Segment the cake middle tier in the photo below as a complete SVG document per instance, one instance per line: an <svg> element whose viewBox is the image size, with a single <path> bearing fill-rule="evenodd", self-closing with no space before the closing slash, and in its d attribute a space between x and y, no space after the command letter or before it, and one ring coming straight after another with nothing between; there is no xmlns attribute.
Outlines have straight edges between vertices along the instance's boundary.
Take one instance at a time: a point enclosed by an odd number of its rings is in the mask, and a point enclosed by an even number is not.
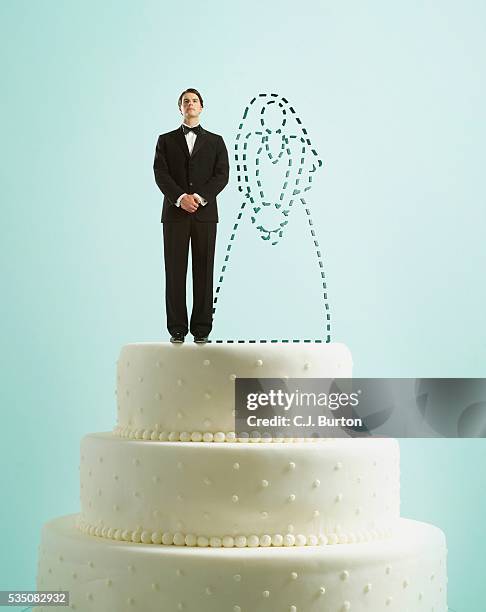
<svg viewBox="0 0 486 612"><path fill-rule="evenodd" d="M394 439L326 439L313 444L303 443L236 443L214 444L124 440L110 433L98 433L85 436L81 444L81 527L87 532L116 539L158 544L203 545L226 546L293 545L363 541L387 536L399 517L399 445Z"/></svg>

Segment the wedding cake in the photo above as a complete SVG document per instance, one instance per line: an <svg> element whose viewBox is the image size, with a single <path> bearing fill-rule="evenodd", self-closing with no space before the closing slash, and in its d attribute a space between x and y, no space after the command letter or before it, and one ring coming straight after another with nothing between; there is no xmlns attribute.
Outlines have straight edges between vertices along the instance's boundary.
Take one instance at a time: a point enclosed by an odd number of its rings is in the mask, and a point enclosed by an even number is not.
<svg viewBox="0 0 486 612"><path fill-rule="evenodd" d="M117 366L118 422L114 432L89 434L81 441L81 513L55 519L44 525L39 555L38 589L70 591L70 608L79 612L151 612L183 610L189 612L237 612L446 611L446 549L444 535L436 526L400 518L399 447L395 440L375 438L277 439L238 437L234 430L234 387L236 378L351 378L352 358L344 344L302 343L229 343L177 346L164 343L131 344L123 347Z"/></svg>

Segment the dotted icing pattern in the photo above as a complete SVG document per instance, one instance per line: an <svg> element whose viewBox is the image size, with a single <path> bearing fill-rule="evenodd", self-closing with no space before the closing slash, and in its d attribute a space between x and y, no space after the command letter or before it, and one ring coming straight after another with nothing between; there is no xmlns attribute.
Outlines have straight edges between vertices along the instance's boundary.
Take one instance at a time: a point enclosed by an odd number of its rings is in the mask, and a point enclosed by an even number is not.
<svg viewBox="0 0 486 612"><path fill-rule="evenodd" d="M228 406L233 400L234 382L237 378L275 373L282 379L320 374L327 354L335 354L335 358L326 367L331 367L333 376L349 372L349 360L347 355L320 340L284 341L278 353L270 347L279 341L273 340L215 340L212 348L196 347L186 355L171 347L164 347L169 353L154 350L152 359L143 359L144 351L135 351L132 362L125 358L117 360L117 381L114 393L117 399L117 425L114 429L115 434L128 439L179 442L219 442L292 441L299 442L315 439L309 436L286 438L271 439L266 434L238 432L238 440L234 431L234 422L229 419L230 409L218 410L220 403ZM229 358L231 352L221 361L216 345L229 344L247 344L247 349L234 353L239 358L234 362ZM184 358L190 359L191 378L180 378L180 369L174 365ZM190 418L189 402L203 402L205 411L196 411L197 418ZM311 352L291 349L296 342L302 345L311 344L322 347ZM280 364L275 371L275 355L282 355L284 351L290 355L286 366ZM170 418L160 425L161 409L167 407ZM218 419L223 412L227 413L228 418ZM169 371L162 375L162 370L170 365ZM190 399L181 400L184 394L189 394ZM231 416L236 415L234 408ZM249 345L256 345L252 350Z"/></svg>
<svg viewBox="0 0 486 612"><path fill-rule="evenodd" d="M237 173L238 191L244 196L226 249L226 253L213 300L213 316L215 315L217 303L229 262L231 252L244 211L248 204L252 210L251 221L263 240L274 246L284 237L284 228L288 225L290 213L297 196L305 210L320 272L324 307L324 324L326 343L331 342L330 315L327 292L327 286L321 249L316 234L309 207L301 194L309 190L312 185L313 175L323 164L316 151L312 147L307 131L288 100L275 94L261 93L250 101L249 105L245 108L235 141L235 158ZM261 173L263 162L268 160L274 165L283 160L287 160L286 172L277 203L269 201L266 195ZM273 205L283 218L276 228L268 229L256 220L263 210ZM265 121L265 115L269 109L275 110L277 104L281 115L281 126L273 131ZM252 138L258 141L258 147L254 161L255 165L254 176L250 176L248 153L248 144ZM270 147L269 138L274 135L280 138L280 149L277 155L273 155ZM249 132L250 114L257 115L259 110L259 126ZM309 155L316 161L308 171L307 180L304 174L306 159ZM298 160L294 160L292 148L298 142L300 147ZM290 127L289 117L297 127ZM293 181L290 175L294 172Z"/></svg>
<svg viewBox="0 0 486 612"><path fill-rule="evenodd" d="M455 611L440 603L448 581L445 572L445 558L421 559L420 570L414 565L381 561L370 566L370 576L363 575L361 568L344 563L334 569L332 574L310 581L306 593L314 603L312 609L326 609L338 611L360 609L364 606L374 610L403 610L401 594L407 595L408 609L426 610L430 612ZM113 589L117 592L125 585L132 585L137 576L145 575L145 567L134 558L117 563L117 572L112 576L106 576L106 560L91 553L71 555L69 550L63 550L59 544L51 551L49 546L39 546L38 585L41 590L71 590L69 609L84 610L87 603L106 605L107 590ZM168 583L175 587L171 594L173 610L205 610L210 609L201 600L189 602L185 595L198 570L194 568L190 570L175 562L165 576L154 574L147 577L142 589L124 593L118 601L120 605L127 604L135 609L143 609L167 590ZM213 598L213 610L222 609L218 595L227 591L229 585L234 584L234 600L225 603L224 610L236 612L249 612L254 609L239 599L237 587L252 588L252 577L248 575L247 567L242 562L241 566L230 569L216 581L205 577L199 584L200 596ZM253 593L253 602L260 600L264 610L277 609L270 605L275 595L280 594L283 585L306 583L309 578L302 567L289 565L278 572L278 579L265 580ZM279 609L294 612L304 612L310 609L307 597L305 603L288 591L286 601L280 604ZM36 612L50 608L35 607ZM342 590L352 588L352 594Z"/></svg>

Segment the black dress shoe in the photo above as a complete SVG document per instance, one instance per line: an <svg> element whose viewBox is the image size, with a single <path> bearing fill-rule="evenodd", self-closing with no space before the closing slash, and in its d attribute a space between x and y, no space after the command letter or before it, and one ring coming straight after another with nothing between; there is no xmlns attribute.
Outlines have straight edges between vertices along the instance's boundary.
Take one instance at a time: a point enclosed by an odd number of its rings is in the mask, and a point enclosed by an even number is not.
<svg viewBox="0 0 486 612"><path fill-rule="evenodd" d="M175 333L171 336L170 341L171 343L180 344L184 343L185 336L186 335L181 332L177 333Z"/></svg>
<svg viewBox="0 0 486 612"><path fill-rule="evenodd" d="M204 344L208 342L208 337L206 336L194 336L194 342L197 344Z"/></svg>

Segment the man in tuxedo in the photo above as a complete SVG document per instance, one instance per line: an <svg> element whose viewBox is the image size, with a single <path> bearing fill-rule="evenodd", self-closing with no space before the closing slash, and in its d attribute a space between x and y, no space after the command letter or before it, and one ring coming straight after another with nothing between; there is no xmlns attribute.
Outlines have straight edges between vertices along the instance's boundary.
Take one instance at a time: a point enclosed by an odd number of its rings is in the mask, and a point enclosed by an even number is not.
<svg viewBox="0 0 486 612"><path fill-rule="evenodd" d="M166 284L166 303L167 327L173 343L182 343L188 331L188 323L186 303L186 283L189 243L191 244L193 292L193 306L189 327L196 343L205 343L212 328L214 255L218 214L216 197L228 183L229 175L228 153L222 137L206 130L199 124L199 116L203 108L203 101L199 91L190 88L181 93L178 102L179 109L183 117L183 123L175 130L159 136L153 165L156 183L164 195L162 214Z"/></svg>

